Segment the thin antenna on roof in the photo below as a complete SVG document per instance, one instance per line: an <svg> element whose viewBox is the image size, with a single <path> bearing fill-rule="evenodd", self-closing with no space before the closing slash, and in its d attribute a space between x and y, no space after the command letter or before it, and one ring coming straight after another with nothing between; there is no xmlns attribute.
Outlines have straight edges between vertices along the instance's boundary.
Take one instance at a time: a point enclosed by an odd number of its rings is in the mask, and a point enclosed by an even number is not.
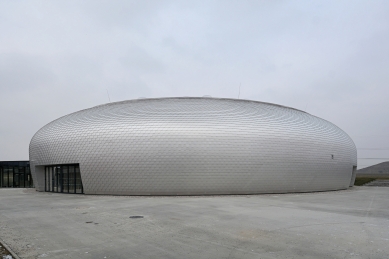
<svg viewBox="0 0 389 259"><path fill-rule="evenodd" d="M240 90L241 84L240 82L239 89L238 100L240 97Z"/></svg>
<svg viewBox="0 0 389 259"><path fill-rule="evenodd" d="M304 110L305 113L308 105L308 101Z"/></svg>
<svg viewBox="0 0 389 259"><path fill-rule="evenodd" d="M106 88L108 99L109 97L109 102L111 102L110 99L110 97L107 89Z"/></svg>

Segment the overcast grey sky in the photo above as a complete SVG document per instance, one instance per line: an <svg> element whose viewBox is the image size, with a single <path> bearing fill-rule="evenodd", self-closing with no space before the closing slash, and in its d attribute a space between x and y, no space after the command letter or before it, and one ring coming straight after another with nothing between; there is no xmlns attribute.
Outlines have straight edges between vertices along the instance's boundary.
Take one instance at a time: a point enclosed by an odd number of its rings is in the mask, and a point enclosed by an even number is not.
<svg viewBox="0 0 389 259"><path fill-rule="evenodd" d="M332 122L348 133L357 145L360 168L383 161L362 158L389 158L389 1L269 1L128 1L0 1L0 161L28 159L29 141L38 129L60 116L108 102L107 89L112 102L144 97L195 96L210 95L214 97L237 98L240 83L240 98L281 104L303 110Z"/></svg>

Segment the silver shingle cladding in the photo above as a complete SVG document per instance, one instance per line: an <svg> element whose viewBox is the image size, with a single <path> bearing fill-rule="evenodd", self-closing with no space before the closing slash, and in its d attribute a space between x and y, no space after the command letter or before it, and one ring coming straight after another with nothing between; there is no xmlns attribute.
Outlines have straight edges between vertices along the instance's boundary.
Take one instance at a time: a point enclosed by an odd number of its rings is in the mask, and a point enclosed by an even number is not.
<svg viewBox="0 0 389 259"><path fill-rule="evenodd" d="M353 168L357 163L357 154L355 145L349 136L335 125L327 121L295 109L273 104L245 100L210 98L184 98L173 98L140 99L106 104L83 110L62 117L46 125L35 134L30 143L30 158L32 174L37 190L44 191L44 182L43 165L79 163L85 194L148 195L245 194L299 192L345 189L349 186Z"/></svg>

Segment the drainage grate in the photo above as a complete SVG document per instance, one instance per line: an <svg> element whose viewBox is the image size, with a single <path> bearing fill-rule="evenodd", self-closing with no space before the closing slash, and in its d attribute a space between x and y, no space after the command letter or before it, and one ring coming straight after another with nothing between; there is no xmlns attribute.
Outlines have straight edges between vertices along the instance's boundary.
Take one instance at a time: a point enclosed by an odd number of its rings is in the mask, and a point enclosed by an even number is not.
<svg viewBox="0 0 389 259"><path fill-rule="evenodd" d="M135 219L140 218L144 218L144 216L130 216L129 218Z"/></svg>

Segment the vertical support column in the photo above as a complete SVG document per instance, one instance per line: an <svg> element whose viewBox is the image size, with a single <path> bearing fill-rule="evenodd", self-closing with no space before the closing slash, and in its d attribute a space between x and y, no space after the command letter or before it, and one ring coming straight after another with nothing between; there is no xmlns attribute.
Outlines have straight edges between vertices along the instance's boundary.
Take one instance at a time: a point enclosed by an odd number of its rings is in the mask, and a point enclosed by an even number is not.
<svg viewBox="0 0 389 259"><path fill-rule="evenodd" d="M15 181L15 168L16 167L12 166L12 186L10 187L14 188L15 187L15 183L14 185Z"/></svg>
<svg viewBox="0 0 389 259"><path fill-rule="evenodd" d="M83 185L81 175L81 170L79 164L78 166L79 178L81 190L82 195L84 192Z"/></svg>
<svg viewBox="0 0 389 259"><path fill-rule="evenodd" d="M67 192L70 193L70 181L69 183L70 176L69 178L70 174L70 168L68 165L68 170L67 179L68 177L67 181L68 187L67 188Z"/></svg>
<svg viewBox="0 0 389 259"><path fill-rule="evenodd" d="M59 174L58 170L59 171L57 167L54 167L54 171L56 186L56 191L58 194L59 190Z"/></svg>
<svg viewBox="0 0 389 259"><path fill-rule="evenodd" d="M62 167L58 167L58 176L59 180L57 181L59 181L58 192L62 192L61 193L63 192L62 186L63 188L63 178L62 171Z"/></svg>
<svg viewBox="0 0 389 259"><path fill-rule="evenodd" d="M47 192L49 192L51 187L50 180L50 175L49 171L50 173L49 169L50 170L48 166L46 168L47 182Z"/></svg>
<svg viewBox="0 0 389 259"><path fill-rule="evenodd" d="M76 181L76 170L77 172L76 168L76 164L74 167L74 193L76 193L77 182Z"/></svg>
<svg viewBox="0 0 389 259"><path fill-rule="evenodd" d="M20 175L21 177L20 176L22 183L20 183L21 187L25 188L25 172L24 172L26 170L23 170L23 171ZM19 170L20 172L20 169Z"/></svg>
<svg viewBox="0 0 389 259"><path fill-rule="evenodd" d="M354 186L356 175L356 170L357 166L353 166L351 179L349 187L350 187Z"/></svg>
<svg viewBox="0 0 389 259"><path fill-rule="evenodd" d="M36 189L36 190L41 192L45 191L45 181L44 183L45 178L44 173L45 175L45 166L35 166L35 171L37 182L35 185Z"/></svg>
<svg viewBox="0 0 389 259"><path fill-rule="evenodd" d="M52 166L50 167L51 175L51 186L52 190L50 191L54 192L54 183L55 185L54 170Z"/></svg>

